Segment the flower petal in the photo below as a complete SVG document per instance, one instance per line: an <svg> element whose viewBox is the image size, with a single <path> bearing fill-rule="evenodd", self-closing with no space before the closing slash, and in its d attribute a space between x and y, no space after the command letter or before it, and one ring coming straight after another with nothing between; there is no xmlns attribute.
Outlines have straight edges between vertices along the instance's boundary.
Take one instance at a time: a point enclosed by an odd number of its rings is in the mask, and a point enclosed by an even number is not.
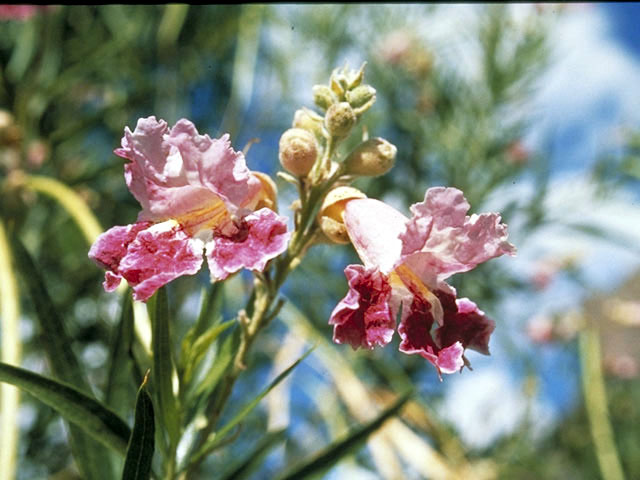
<svg viewBox="0 0 640 480"><path fill-rule="evenodd" d="M252 175L247 167L244 156L241 152L234 151L231 147L228 134L223 135L220 139L212 139L207 135L200 135L193 123L185 119L180 119L165 138L168 144L177 149L182 159L185 173L189 184L196 186L205 186L224 200L229 210L233 213L240 207L245 207L248 201L254 197L261 188L260 181Z"/></svg>
<svg viewBox="0 0 640 480"><path fill-rule="evenodd" d="M373 199L356 199L348 202L345 209L344 222L352 243L366 267L376 267L386 274L390 273L400 258L402 243L399 236L405 229L407 218L395 209L380 201Z"/></svg>
<svg viewBox="0 0 640 480"><path fill-rule="evenodd" d="M89 252L89 256L100 265L107 269L104 286L107 291L115 290L123 277L133 287L135 300L146 301L159 288L179 276L197 273L202 264L203 242L188 236L176 222L170 221L153 225L145 221L124 227L114 227L100 236Z"/></svg>
<svg viewBox="0 0 640 480"><path fill-rule="evenodd" d="M249 173L243 154L231 149L228 134L219 139L212 139L207 135L199 135L196 128L189 120L181 119L171 130L163 120L157 121L154 116L140 119L133 133L126 127L121 148L114 151L118 155L132 161L125 166L125 180L130 190L143 208L139 216L140 221L162 222L171 218L178 218L203 210L222 199L230 212L235 213L239 208L248 207L260 188L260 182Z"/></svg>
<svg viewBox="0 0 640 480"><path fill-rule="evenodd" d="M219 232L214 233L213 239L207 243L207 259L213 282L223 280L233 273L243 268L260 271L264 270L267 262L286 250L291 233L287 229L286 218L280 216L268 208L263 208L244 217L240 229L234 234L226 237Z"/></svg>
<svg viewBox="0 0 640 480"><path fill-rule="evenodd" d="M114 291L118 286L122 277L119 273L119 268L121 260L127 253L127 248L135 239L139 232L150 227L152 223L146 222L139 222L134 224L126 226L119 226L113 227L100 235L91 247L88 256L97 264L101 267L107 269L105 277L104 287L106 291Z"/></svg>
<svg viewBox="0 0 640 480"><path fill-rule="evenodd" d="M375 268L369 268L359 265L348 265L345 271L349 286L349 292L338 304L333 311L328 324L334 325L333 341L340 344L348 343L355 349L360 347L372 348L378 345L383 346L390 342L395 329L395 314L398 308L393 308L391 296L391 287L386 276Z"/></svg>
<svg viewBox="0 0 640 480"><path fill-rule="evenodd" d="M410 208L414 216L407 222L405 231L400 234L403 261L411 264L412 270L426 282L433 283L434 272L438 283L455 273L471 270L480 263L504 254L515 255L515 247L507 241L507 228L505 224L500 223L501 217L496 213L465 216L470 206L459 189L438 187L429 189L426 193L424 202L415 204Z"/></svg>
<svg viewBox="0 0 640 480"><path fill-rule="evenodd" d="M440 346L446 347L458 342L462 344L464 348L470 348L484 354L489 355L488 343L491 335L495 328L495 322L485 316L484 312L478 309L477 305L467 298L455 299L455 296L441 292L436 292L443 307L444 313L444 324L435 331L436 340Z"/></svg>

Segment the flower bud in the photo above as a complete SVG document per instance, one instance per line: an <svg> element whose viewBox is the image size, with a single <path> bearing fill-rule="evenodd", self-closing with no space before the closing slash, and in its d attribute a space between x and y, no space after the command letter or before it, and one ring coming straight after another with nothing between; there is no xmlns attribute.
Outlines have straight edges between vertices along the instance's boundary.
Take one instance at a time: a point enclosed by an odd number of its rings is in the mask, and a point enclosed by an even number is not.
<svg viewBox="0 0 640 480"><path fill-rule="evenodd" d="M327 111L325 117L325 126L330 135L334 137L343 138L347 136L356 122L356 115L349 103L345 102L341 102L332 105Z"/></svg>
<svg viewBox="0 0 640 480"><path fill-rule="evenodd" d="M382 138L376 137L368 140L362 143L349 155L345 161L345 173L351 175L376 176L382 175L386 173L393 167L397 150L395 146Z"/></svg>
<svg viewBox="0 0 640 480"><path fill-rule="evenodd" d="M343 219L343 214L348 201L363 198L367 198L365 194L355 188L346 186L341 186L330 191L325 198L320 209L318 216L318 222L323 233L334 243L343 244L349 243L349 237Z"/></svg>
<svg viewBox="0 0 640 480"><path fill-rule="evenodd" d="M311 132L317 136L315 137L322 137L323 117L310 110L305 108L295 111L294 118L292 125L293 128L300 128Z"/></svg>
<svg viewBox="0 0 640 480"><path fill-rule="evenodd" d="M317 147L314 135L309 131L299 128L293 128L284 132L280 139L279 146L279 156L280 162L285 169L291 173L298 176L303 176L307 175L315 163L317 156Z"/></svg>
<svg viewBox="0 0 640 480"><path fill-rule="evenodd" d="M314 98L314 102L320 109L326 110L333 104L337 102L337 99L333 93L330 88L325 85L315 85L312 89Z"/></svg>
<svg viewBox="0 0 640 480"><path fill-rule="evenodd" d="M253 209L258 210L265 207L277 212L277 188L275 183L270 176L262 172L252 171L251 174L259 180L261 184L261 188L257 195L256 203Z"/></svg>
<svg viewBox="0 0 640 480"><path fill-rule="evenodd" d="M351 106L355 109L365 106L368 108L372 105L375 100L376 92L374 88L369 85L361 85L346 93L346 99Z"/></svg>

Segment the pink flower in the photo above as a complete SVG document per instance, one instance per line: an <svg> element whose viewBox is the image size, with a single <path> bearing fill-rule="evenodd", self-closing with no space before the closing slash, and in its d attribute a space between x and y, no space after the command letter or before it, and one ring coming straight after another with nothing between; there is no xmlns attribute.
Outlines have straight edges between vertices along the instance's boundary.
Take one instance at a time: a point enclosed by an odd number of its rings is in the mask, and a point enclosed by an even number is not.
<svg viewBox="0 0 640 480"><path fill-rule="evenodd" d="M222 280L243 268L262 271L268 261L286 250L290 234L287 230L286 219L267 208L254 209L263 196L262 183L247 168L243 154L231 148L228 135L215 139L199 134L191 122L184 119L178 121L173 128L153 117L139 119L134 133L126 127L121 148L115 150L116 154L131 161L125 165L125 179L129 189L142 206L137 222L131 225L114 227L102 234L90 249L89 257L106 270L104 288L113 292L123 277L133 288L135 299L145 301L159 288L177 277L198 273L206 254L212 281Z"/></svg>
<svg viewBox="0 0 640 480"><path fill-rule="evenodd" d="M0 4L0 20L18 20L22 21L27 20L37 14L39 10L46 10L50 6L22 4Z"/></svg>
<svg viewBox="0 0 640 480"><path fill-rule="evenodd" d="M470 270L480 263L504 254L515 255L515 247L507 242L507 230L497 213L466 216L469 206L461 191L454 188L437 187L427 190L424 202L411 206L412 218L408 219L391 207L374 199L356 199L347 203L343 218L350 238L364 265L349 265L345 271L350 289L347 295L333 310L329 323L334 325L334 342L351 344L353 348L386 345L393 337L398 311L402 312L398 329L401 339L400 352L422 355L437 368L439 374L459 371L467 362L464 352L467 347L488 355L488 342L495 325L470 299L456 297L456 291L444 281L453 274Z"/></svg>

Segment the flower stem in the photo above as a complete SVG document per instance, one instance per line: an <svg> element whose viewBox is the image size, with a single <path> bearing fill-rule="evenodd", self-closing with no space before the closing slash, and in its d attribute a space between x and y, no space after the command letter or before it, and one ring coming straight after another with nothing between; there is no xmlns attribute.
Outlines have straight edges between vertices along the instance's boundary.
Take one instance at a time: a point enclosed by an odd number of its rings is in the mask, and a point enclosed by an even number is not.
<svg viewBox="0 0 640 480"><path fill-rule="evenodd" d="M587 415L589 420L592 438L603 480L621 480L625 478L615 444L613 431L609 416L605 387L601 363L601 352L599 334L595 326L589 325L580 333L579 346L582 369L582 383Z"/></svg>

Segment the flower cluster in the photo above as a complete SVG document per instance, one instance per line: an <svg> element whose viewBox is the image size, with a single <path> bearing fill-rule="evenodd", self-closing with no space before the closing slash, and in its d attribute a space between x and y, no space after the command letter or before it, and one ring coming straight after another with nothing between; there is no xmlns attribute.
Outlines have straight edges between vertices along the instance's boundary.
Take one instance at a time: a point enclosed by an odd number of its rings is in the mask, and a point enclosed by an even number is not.
<svg viewBox="0 0 640 480"><path fill-rule="evenodd" d="M413 216L409 219L385 203L372 199L354 199L346 204L343 217L347 232L364 265L349 265L345 271L350 291L331 313L330 322L334 327L334 342L349 343L353 348L383 346L390 342L395 331L397 314L401 311L398 332L401 338L400 352L422 355L437 368L439 374L459 371L467 362L464 352L467 347L488 355L488 340L496 325L468 298L456 298L456 290L444 281L455 273L469 271L482 262L504 254L514 255L515 249L507 240L506 225L500 223L500 216L494 213L466 216L469 205L460 190L438 187L427 190L423 203L414 204L411 208Z"/></svg>
<svg viewBox="0 0 640 480"><path fill-rule="evenodd" d="M205 254L213 282L223 280L240 269L263 270L267 262L285 251L290 234L287 230L286 220L265 206L274 203L268 201L273 188L263 176L248 170L243 154L231 149L228 134L217 140L200 134L189 120L180 120L170 129L164 121L150 117L139 120L133 133L126 127L121 147L114 153L131 161L125 165L125 178L128 188L142 206L137 222L131 225L114 227L102 234L90 249L89 257L106 269L104 286L107 291L115 290L123 278L132 286L136 300L147 300L156 290L179 276L196 274L200 269Z"/></svg>

